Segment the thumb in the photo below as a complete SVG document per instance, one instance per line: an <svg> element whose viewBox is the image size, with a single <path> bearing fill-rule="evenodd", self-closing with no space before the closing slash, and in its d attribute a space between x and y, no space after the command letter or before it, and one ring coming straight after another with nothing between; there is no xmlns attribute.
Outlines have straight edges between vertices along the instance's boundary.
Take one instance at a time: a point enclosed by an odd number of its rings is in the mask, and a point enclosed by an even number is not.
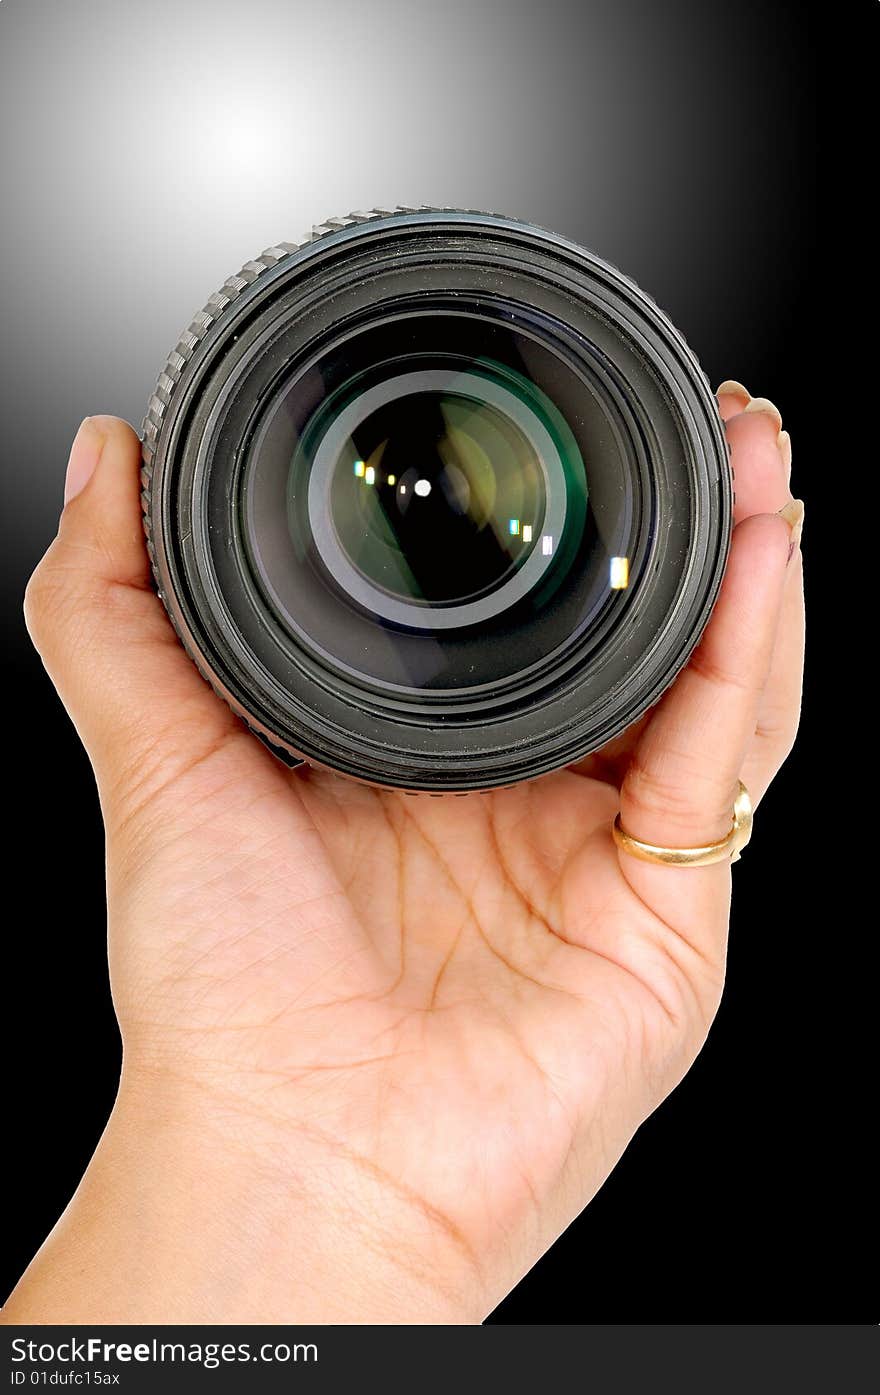
<svg viewBox="0 0 880 1395"><path fill-rule="evenodd" d="M191 761L209 744L242 727L202 680L180 646L157 595L153 592L141 518L139 440L129 424L110 416L94 416L83 421L72 446L66 476L64 505L57 535L32 576L25 595L25 618L32 640L90 756L101 790L150 764L173 762L176 754Z"/></svg>

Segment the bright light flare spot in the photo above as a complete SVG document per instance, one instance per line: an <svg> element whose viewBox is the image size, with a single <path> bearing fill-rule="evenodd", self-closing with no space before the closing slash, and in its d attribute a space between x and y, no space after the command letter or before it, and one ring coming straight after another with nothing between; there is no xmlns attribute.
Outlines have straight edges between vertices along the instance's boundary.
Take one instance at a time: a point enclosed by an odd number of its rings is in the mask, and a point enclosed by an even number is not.
<svg viewBox="0 0 880 1395"><path fill-rule="evenodd" d="M528 543L532 541L533 530L531 525L525 524L522 529L522 538L525 543Z"/></svg>
<svg viewBox="0 0 880 1395"><path fill-rule="evenodd" d="M414 492L421 497L427 497L431 492L431 484L429 480L425 479L419 479L414 486Z"/></svg>
<svg viewBox="0 0 880 1395"><path fill-rule="evenodd" d="M375 470L373 466L367 466L365 472L365 484L372 486L375 482Z"/></svg>
<svg viewBox="0 0 880 1395"><path fill-rule="evenodd" d="M399 488L399 492L403 495L405 495L407 491L407 488L405 484L401 484Z"/></svg>
<svg viewBox="0 0 880 1395"><path fill-rule="evenodd" d="M355 460L353 469L355 477L363 478L365 474L365 462L362 460Z"/></svg>
<svg viewBox="0 0 880 1395"><path fill-rule="evenodd" d="M509 520L509 532L511 536L518 536L520 533L520 520L513 518Z"/></svg>
<svg viewBox="0 0 880 1395"><path fill-rule="evenodd" d="M553 539L552 535L542 535L542 555L547 556L551 555L553 551Z"/></svg>
<svg viewBox="0 0 880 1395"><path fill-rule="evenodd" d="M610 589L621 590L627 588L629 580L629 557L611 557L609 568Z"/></svg>
<svg viewBox="0 0 880 1395"><path fill-rule="evenodd" d="M395 485L396 481L396 476L393 474L389 474L387 478L387 485L391 486Z"/></svg>

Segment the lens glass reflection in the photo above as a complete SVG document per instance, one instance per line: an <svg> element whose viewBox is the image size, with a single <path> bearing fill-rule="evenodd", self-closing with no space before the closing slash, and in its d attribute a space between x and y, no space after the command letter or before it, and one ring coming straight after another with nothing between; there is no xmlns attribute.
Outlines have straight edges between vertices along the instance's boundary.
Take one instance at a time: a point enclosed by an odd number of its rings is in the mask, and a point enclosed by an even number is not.
<svg viewBox="0 0 880 1395"><path fill-rule="evenodd" d="M255 582L275 622L338 672L409 692L499 690L591 632L597 636L606 610L621 603L631 579L643 506L637 466L608 392L549 332L520 309L519 318L449 312L413 314L368 327L294 370L262 407L247 447L242 475L242 534Z"/></svg>
<svg viewBox="0 0 880 1395"><path fill-rule="evenodd" d="M533 446L520 427L495 406L463 393L414 391L374 409L346 439L339 453L330 491L331 517L342 547L361 574L379 588L425 605L465 601L503 584L531 552L543 526L546 493L545 472Z"/></svg>
<svg viewBox="0 0 880 1395"><path fill-rule="evenodd" d="M291 465L288 507L292 541L308 530L327 571L350 599L390 621L431 630L479 623L513 605L552 567L553 541L564 534L567 513L582 514L586 496L585 474L575 439L552 404L536 385L506 366L487 363L458 365L447 360L440 366L424 367L370 381L369 373L343 384L310 419ZM301 517L304 497L308 499L308 524Z"/></svg>

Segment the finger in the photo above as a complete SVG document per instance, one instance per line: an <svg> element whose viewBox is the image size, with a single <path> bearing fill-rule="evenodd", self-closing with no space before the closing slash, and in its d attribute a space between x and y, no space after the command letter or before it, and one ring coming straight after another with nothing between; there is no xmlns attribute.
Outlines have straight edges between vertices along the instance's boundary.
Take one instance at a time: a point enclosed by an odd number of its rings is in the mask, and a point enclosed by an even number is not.
<svg viewBox="0 0 880 1395"><path fill-rule="evenodd" d="M753 400L748 390L740 383L735 380L724 380L716 390L721 418L725 423L734 417L744 413L747 409L769 411L771 415L778 415L778 411L768 399L754 399L761 407L751 407ZM781 428L781 418L777 437L777 445L782 457L784 473L787 484L790 480L792 456L790 435L787 430Z"/></svg>
<svg viewBox="0 0 880 1395"><path fill-rule="evenodd" d="M783 597L791 537L789 526L776 515L758 515L744 521L735 530L728 565L717 605L702 640L685 670L657 707L636 748L621 789L621 823L627 832L641 841L666 846L698 846L722 839L729 831L740 772L753 737L761 695L769 673Z"/></svg>
<svg viewBox="0 0 880 1395"><path fill-rule="evenodd" d="M729 389L733 386L729 380L718 388L720 408L725 419L735 483L735 518L737 522L754 514L787 510L788 521L794 524L793 539L799 544L802 505L792 499L790 484L791 446L789 432L782 430L779 410L765 398L743 398ZM802 683L804 640L804 613L801 559L797 555L788 568L777 637L767 682L759 705L755 735L742 772L756 805L792 747L799 719Z"/></svg>
<svg viewBox="0 0 880 1395"><path fill-rule="evenodd" d="M50 675L94 763L99 782L141 762L161 745L166 758L195 758L200 749L237 724L231 714L207 687L181 648L152 585L142 526L139 489L140 443L130 426L114 417L98 416L85 419L71 449L59 532L31 578L24 601L28 629Z"/></svg>
<svg viewBox="0 0 880 1395"><path fill-rule="evenodd" d="M781 418L777 408L765 398L753 398L743 410L726 419L725 429L730 449L735 492L734 521L738 522L754 514L776 512L791 499L780 439L782 434Z"/></svg>
<svg viewBox="0 0 880 1395"><path fill-rule="evenodd" d="M742 384L735 380L724 380L715 391L718 399L720 415L724 421L742 411L750 400L751 394Z"/></svg>
<svg viewBox="0 0 880 1395"><path fill-rule="evenodd" d="M781 418L777 408L765 398L752 398L747 388L735 380L724 380L717 389L720 415L725 422L731 451L731 466L734 476L734 521L738 522L755 513L775 512L791 501L784 464L785 456L790 463L790 444L786 433L780 431ZM576 773L619 786L640 731L634 726L615 742L569 767ZM785 450L780 444L780 433L784 438ZM796 614L791 622L797 628ZM777 720L768 716L768 722Z"/></svg>
<svg viewBox="0 0 880 1395"><path fill-rule="evenodd" d="M725 423L740 417L732 434L728 431L728 441L731 448L731 463L736 487L735 500L737 521L753 512L773 511L770 504L761 505L755 496L754 487L760 475L761 459L755 460L756 469L748 470L753 454L764 455L767 469L772 472L775 464L772 448L774 443L782 464L782 477L787 487L790 481L792 456L790 434L781 426L781 415L772 402L764 398L753 399L747 389L735 380L724 380L716 390L720 415ZM768 422L776 425L775 440L771 442L772 431L768 434Z"/></svg>
<svg viewBox="0 0 880 1395"><path fill-rule="evenodd" d="M790 529L778 515L755 515L737 526L719 599L702 640L691 661L659 705L638 745L621 790L620 815L623 828L638 839L665 847L698 847L724 838L730 830L738 781L753 735L760 698L770 666L782 603L790 544ZM641 862L620 849L618 855L622 873L639 898L655 912L665 930L667 952L675 959L685 944L703 965L714 965L709 980L717 991L727 935L730 864L728 860L700 868L679 868Z"/></svg>
<svg viewBox="0 0 880 1395"><path fill-rule="evenodd" d="M782 606L769 676L759 704L755 733L740 776L746 784L756 807L793 746L799 724L803 683L805 627L802 555L796 544L787 569Z"/></svg>

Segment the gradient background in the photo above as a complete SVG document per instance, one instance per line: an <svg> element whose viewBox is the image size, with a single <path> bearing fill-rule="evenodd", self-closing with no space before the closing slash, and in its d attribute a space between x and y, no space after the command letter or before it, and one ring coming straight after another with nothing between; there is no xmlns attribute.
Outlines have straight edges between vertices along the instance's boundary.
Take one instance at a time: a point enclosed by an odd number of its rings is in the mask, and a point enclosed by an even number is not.
<svg viewBox="0 0 880 1395"><path fill-rule="evenodd" d="M815 173L839 112L828 74L828 44L844 37L855 55L876 38L876 5L839 6L822 32L805 5L692 0L543 0L535 5L497 0L246 0L0 0L0 227L3 639L19 768L7 760L7 796L17 814L5 838L8 867L6 1050L7 1179L2 1213L4 1295L65 1205L95 1144L114 1095L120 1051L106 980L101 826L89 765L25 635L19 603L27 576L55 531L69 441L85 413L114 412L138 424L159 366L191 314L246 258L336 212L394 202L483 207L532 219L593 247L648 289L687 335L713 381L732 375L780 404L794 440L794 490L808 499L806 551L814 634L802 744L762 807L752 848L737 869L728 992L706 1050L685 1082L641 1131L602 1193L495 1315L505 1322L864 1320L868 1298L857 1272L864 1198L857 1181L863 1112L858 1068L860 1008L843 890L830 859L811 858L802 823L815 770L837 780L819 745L831 714L823 631L830 608L821 559L839 557L840 523L820 506L814 240L819 204ZM815 908L832 895L834 927Z"/></svg>

